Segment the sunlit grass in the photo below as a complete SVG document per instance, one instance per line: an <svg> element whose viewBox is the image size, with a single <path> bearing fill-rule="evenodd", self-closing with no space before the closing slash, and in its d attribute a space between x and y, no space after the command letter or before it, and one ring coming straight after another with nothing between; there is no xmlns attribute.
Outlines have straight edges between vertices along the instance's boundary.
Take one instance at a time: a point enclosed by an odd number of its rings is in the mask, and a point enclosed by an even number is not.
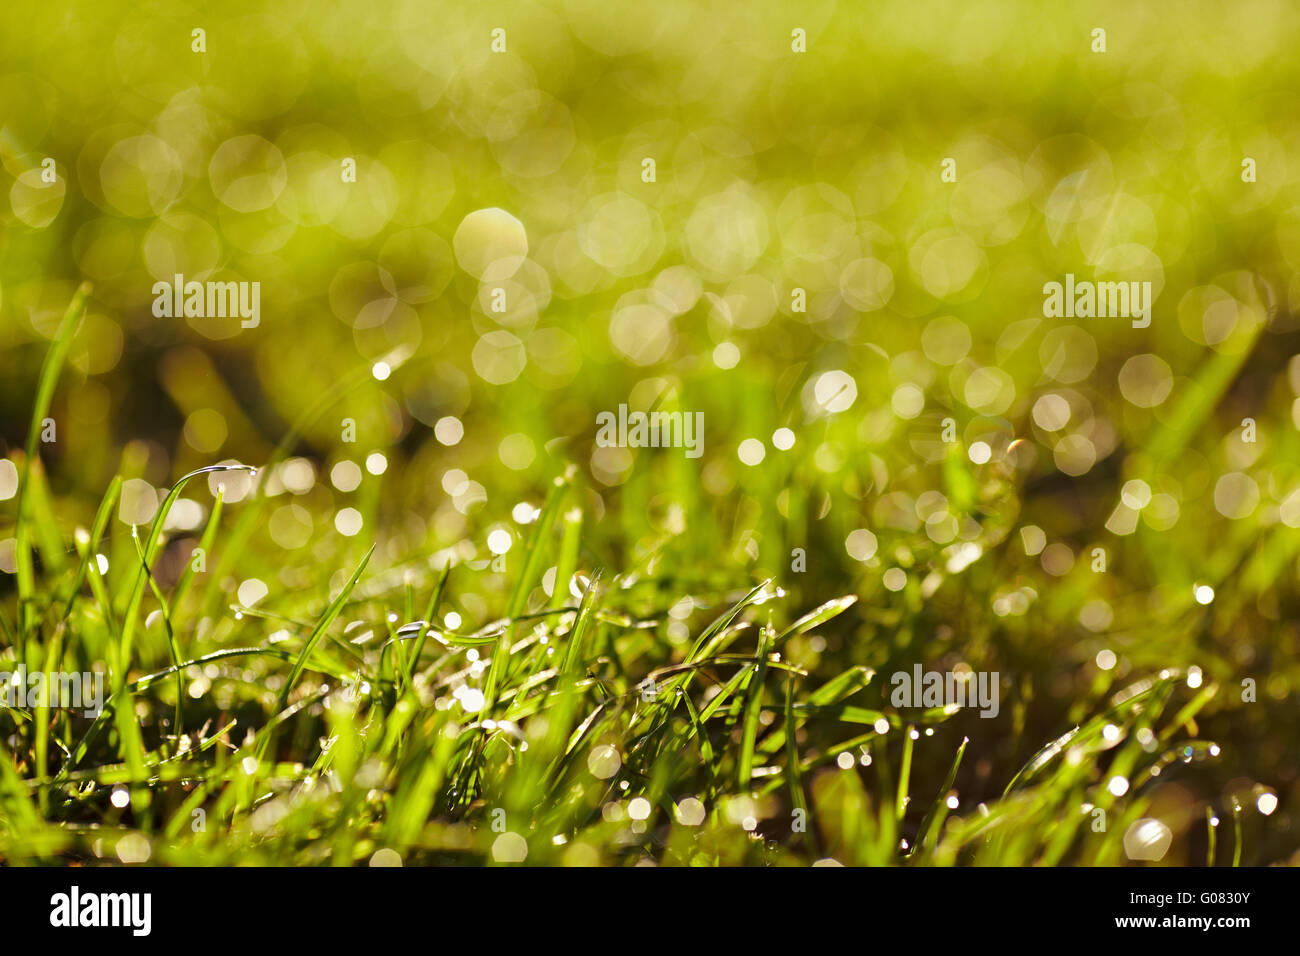
<svg viewBox="0 0 1300 956"><path fill-rule="evenodd" d="M1297 859L1295 690L1300 684L1300 351L1295 314L1300 130L1290 109L1300 17L1283 3L1188 4L1177 13L1117 1L1050 9L1029 1L718 6L590 3L336 5L326 17L237 3L199 12L109 1L76 9L14 2L0 16L0 671L102 674L109 698L101 715L45 704L0 709L0 857L7 862L708 864L1265 864ZM1066 276L1150 282L1150 325L1047 309L1043 289ZM154 287L185 280L258 283L259 322L155 309ZM898 705L890 682L917 669L998 683L1000 708ZM682 416L694 429L683 447L623 447L600 436L619 409Z"/></svg>
<svg viewBox="0 0 1300 956"><path fill-rule="evenodd" d="M362 863L366 862L701 863L995 864L1122 863L1125 834L1147 814L1159 775L1218 753L1219 746L1196 735L1196 716L1217 694L1214 684L1192 693L1185 671L1170 668L1118 690L1102 680L1074 706L1082 723L1040 749L1012 775L971 781L979 802L954 788L964 762L997 750L1006 722L967 720L967 737L949 729L955 708L903 713L881 705L876 672L860 665L828 678L786 655L793 641L845 629L859 605L850 594L803 614L771 579L740 591L676 589L673 571L657 577L605 569L574 579L575 606L557 585L549 597L539 585L548 566L571 573L582 560L581 513L571 472L556 481L503 572L486 560L459 562L447 556L375 569L367 552L340 587L280 590L259 609L230 606L201 627L190 613L198 592L176 604L146 568L174 538L161 530L188 477L175 484L132 562L103 574L90 556L101 543L116 487L106 497L90 535L78 535L81 561L54 571L41 543L61 540L23 508L18 540L38 542L18 621L5 624L16 651L52 670L107 665L113 694L100 717L8 711L15 724L4 753L0 848L8 861L136 860L143 845L158 863ZM443 626L454 595L480 590L503 614L472 631ZM163 644L175 659L153 673L141 673ZM252 570L267 560L247 547L233 565ZM667 621L690 621L686 643L668 638ZM203 540L218 552L230 531L209 526ZM149 839L115 850L119 840L137 829ZM671 612L686 597L696 609L687 615ZM45 381L58 373L58 342ZM1242 853L1239 828L1231 850L1235 862ZM159 614L140 626L150 600Z"/></svg>

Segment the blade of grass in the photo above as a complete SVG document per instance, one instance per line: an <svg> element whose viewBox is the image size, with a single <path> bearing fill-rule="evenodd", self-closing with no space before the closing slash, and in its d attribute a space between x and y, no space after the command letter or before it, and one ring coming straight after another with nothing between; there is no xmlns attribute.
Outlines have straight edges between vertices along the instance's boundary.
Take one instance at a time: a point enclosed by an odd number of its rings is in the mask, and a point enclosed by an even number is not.
<svg viewBox="0 0 1300 956"><path fill-rule="evenodd" d="M205 558L212 550L215 541L224 504L225 486L219 486L214 502L198 546ZM174 619L189 592L197 573L194 567L194 560L185 562L185 568L173 591L169 604Z"/></svg>
<svg viewBox="0 0 1300 956"><path fill-rule="evenodd" d="M947 795L952 789L967 746L969 742L969 737L963 737L947 775L935 801L924 818L917 833L916 844L919 851L930 843L930 833L942 808L946 809L945 803Z"/></svg>
<svg viewBox="0 0 1300 956"><path fill-rule="evenodd" d="M448 561L430 598L423 619L425 623L420 629L412 652L409 665L408 682L413 682L414 678L430 628L432 628L442 600L452 567L452 562Z"/></svg>
<svg viewBox="0 0 1300 956"><path fill-rule="evenodd" d="M150 588L158 602L168 641L169 650L173 665L179 665L181 656L172 625L166 596L162 592L149 569L138 536L136 526L132 525L132 538L143 572L146 576ZM176 702L174 710L174 733L178 736L183 732L183 675L178 668L176 676Z"/></svg>
<svg viewBox="0 0 1300 956"><path fill-rule="evenodd" d="M75 601L86 579L90 562L97 551L104 532L106 529L122 486L122 479L120 475L115 475L97 510L78 569L71 584L60 620L65 622L71 613Z"/></svg>
<svg viewBox="0 0 1300 956"><path fill-rule="evenodd" d="M902 759L896 798L895 811L895 818L901 824L910 800L909 790L911 769L915 739L915 731L913 726L909 725L905 728Z"/></svg>
<svg viewBox="0 0 1300 956"><path fill-rule="evenodd" d="M546 546L575 472L571 467L553 482L526 549L523 568L515 583L508 605L507 616L510 620L506 638L498 642L493 654L484 688L484 715L493 715L496 703L515 639L517 624L515 619L524 612L526 601L535 581L539 578L546 552ZM564 584L557 579L554 587L558 591Z"/></svg>
<svg viewBox="0 0 1300 956"><path fill-rule="evenodd" d="M762 704L767 667L767 658L773 633L769 628L765 627L760 633L757 663L749 685L742 728L741 747L738 763L738 784L743 791L749 788L752 777L754 747Z"/></svg>
<svg viewBox="0 0 1300 956"><path fill-rule="evenodd" d="M280 691L274 710L276 714L284 710L294 686L305 668L307 660L326 630L337 617L365 569L376 548L373 544L338 594L322 613L297 658L289 676ZM270 743L272 734L263 729L257 751L257 757L260 763Z"/></svg>
<svg viewBox="0 0 1300 956"><path fill-rule="evenodd" d="M29 478L36 453L42 422L47 416L58 380L76 330L84 313L92 287L89 282L83 282L75 292L57 329L40 371L28 432L23 463L16 497L15 558L19 607L18 631L23 638L18 649L20 663L25 663L25 640L32 623L32 602L34 595L34 568L31 558L26 504Z"/></svg>
<svg viewBox="0 0 1300 956"><path fill-rule="evenodd" d="M247 471L256 475L256 469L246 465L214 465L194 470L183 476L174 484L155 517L144 545L143 560L134 582L123 618L120 638L119 671L115 676L119 690L125 679L125 674L130 665L133 635L150 568L161 544L162 531L167 517L187 482L200 475L230 471Z"/></svg>

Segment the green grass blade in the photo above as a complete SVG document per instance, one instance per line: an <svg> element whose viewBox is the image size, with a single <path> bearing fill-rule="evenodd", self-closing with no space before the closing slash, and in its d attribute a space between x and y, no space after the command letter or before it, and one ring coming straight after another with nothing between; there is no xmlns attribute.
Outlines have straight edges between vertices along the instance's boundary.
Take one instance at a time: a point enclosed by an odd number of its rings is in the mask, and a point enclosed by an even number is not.
<svg viewBox="0 0 1300 956"><path fill-rule="evenodd" d="M34 588L34 570L31 559L27 508L28 484L38 445L42 421L47 417L54 393L74 335L82 317L92 288L90 282L83 282L75 292L60 322L39 374L35 398L30 419L23 464L16 496L15 559L19 608L19 634L26 635L32 623ZM25 653L20 645L20 655Z"/></svg>

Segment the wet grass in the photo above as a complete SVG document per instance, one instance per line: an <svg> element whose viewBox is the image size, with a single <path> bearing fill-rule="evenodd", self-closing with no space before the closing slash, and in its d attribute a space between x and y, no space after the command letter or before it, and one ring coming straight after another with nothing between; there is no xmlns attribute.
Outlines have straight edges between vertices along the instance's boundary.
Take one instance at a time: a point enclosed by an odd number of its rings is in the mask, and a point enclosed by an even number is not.
<svg viewBox="0 0 1300 956"><path fill-rule="evenodd" d="M752 541L764 516L708 514L689 481L652 467L635 469L618 511L593 516L580 472L567 467L508 526L510 548L496 555L480 541L330 535L329 552L293 560L293 582L262 532L272 476L296 445L292 432L239 503L223 505L221 482L232 466L192 473L175 482L147 529L111 521L122 480L112 482L86 529L63 517L40 464L37 436L87 295L74 298L41 372L14 510L17 574L2 613L6 662L47 671L105 671L111 695L98 718L70 709L5 707L0 761L0 854L7 863L312 864L801 864L924 865L1119 864L1172 840L1164 861L1231 865L1277 861L1290 841L1267 798L1273 790L1246 775L1256 756L1239 721L1275 705L1238 701L1236 671L1213 646L1224 622L1188 598L1103 639L1081 634L1072 616L1092 592L1086 561L1033 611L1001 624L988 608L1007 585L1031 580L1016 520L1025 487L1013 468L948 456L918 479L946 489L950 502L976 521L965 541L945 547L901 530L880 545L910 563L902 589L883 589L878 570L846 577L844 559L807 547L810 572L728 551L721 541ZM887 677L914 664L1000 673L1002 711L988 720L969 707L895 708ZM1151 445L1172 457L1214 403L1183 404ZM178 532L167 521L175 503L206 479L215 490L201 526ZM1270 577L1226 572L1214 584L1228 606ZM786 486L809 511L826 491L813 482ZM269 592L244 606L240 582L270 581ZM1224 567L1257 567L1259 552L1244 546ZM325 413L365 376L328 394L311 414ZM1114 644L1122 657L1105 668L1096 647ZM638 507L644 483L656 484L653 508Z"/></svg>

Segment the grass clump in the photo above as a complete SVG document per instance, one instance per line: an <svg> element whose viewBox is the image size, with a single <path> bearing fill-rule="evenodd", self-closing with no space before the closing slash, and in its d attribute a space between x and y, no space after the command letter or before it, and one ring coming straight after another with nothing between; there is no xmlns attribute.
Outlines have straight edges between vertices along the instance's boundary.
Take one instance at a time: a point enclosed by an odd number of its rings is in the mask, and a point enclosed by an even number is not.
<svg viewBox="0 0 1300 956"><path fill-rule="evenodd" d="M964 464L944 464L950 486L968 487L969 507L986 521L968 549L936 554L947 573L912 574L900 595L845 593L808 610L796 604L783 581L699 572L680 553L689 530L667 533L616 568L587 543L583 489L572 467L554 481L539 507L525 506L495 556L467 542L383 560L340 537L339 571L299 588L246 588L272 568L255 535L282 454L258 470L219 464L181 477L162 501L147 531L108 527L123 482L112 482L89 529L75 529L71 555L37 456L25 454L16 514L17 593L3 617L7 658L47 672L104 671L111 694L97 717L66 709L7 707L0 787L0 853L8 862L152 862L166 864L355 864L399 858L409 864L805 864L821 860L867 865L1119 863L1126 859L1125 836L1152 811L1155 783L1219 755L1220 746L1199 732L1198 716L1223 697L1217 684L1173 666L1118 682L1113 668L1094 668L1087 688L1054 710L1068 730L1026 752L1037 716L1031 679L1004 682L1010 707L990 721L957 706L895 708L880 676L915 656L933 614L985 586L975 569L1016 553L1004 512L1008 475L979 485ZM39 427L86 294L74 299L42 372L32 422ZM189 486L206 478L215 490L207 521L191 533L173 531L168 517ZM259 482L228 519L222 480L249 472ZM244 584L233 590L190 557L222 554ZM1017 650L990 634L970 662L984 668ZM1236 863L1243 853L1238 802L1226 848ZM1215 862L1216 822L1206 826L1208 862ZM482 610L482 624L465 623L466 608Z"/></svg>

